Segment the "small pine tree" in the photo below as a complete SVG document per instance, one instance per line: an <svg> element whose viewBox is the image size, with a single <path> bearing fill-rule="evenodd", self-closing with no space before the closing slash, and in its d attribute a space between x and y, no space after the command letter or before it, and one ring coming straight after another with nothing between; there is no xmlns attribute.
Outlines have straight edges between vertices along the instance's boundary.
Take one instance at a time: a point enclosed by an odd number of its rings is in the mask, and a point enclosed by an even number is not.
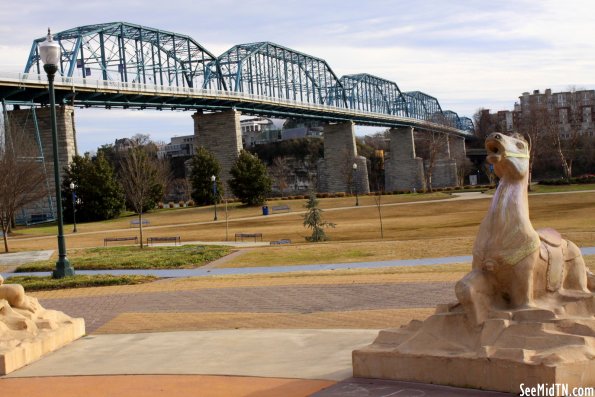
<svg viewBox="0 0 595 397"><path fill-rule="evenodd" d="M312 229L312 235L306 238L306 240L312 242L326 241L330 240L324 231L325 226L334 228L336 224L324 221L322 214L323 210L318 207L318 201L314 193L310 193L309 198L305 206L307 210L304 216L304 220L303 225L307 228Z"/></svg>
<svg viewBox="0 0 595 397"><path fill-rule="evenodd" d="M212 153L202 146L197 148L195 153L191 160L191 167L190 178L192 189L191 198L199 205L208 205L213 204L216 199L219 203L223 190L223 186L219 176L220 170L220 166L217 160ZM217 192L218 197L214 197L213 186L211 179L212 175L216 176Z"/></svg>
<svg viewBox="0 0 595 397"><path fill-rule="evenodd" d="M265 165L258 157L248 152L243 150L240 154L236 162L232 167L230 171L232 178L228 182L230 188L233 194L240 199L242 203L249 205L260 205L265 203L267 197L271 191L272 182Z"/></svg>

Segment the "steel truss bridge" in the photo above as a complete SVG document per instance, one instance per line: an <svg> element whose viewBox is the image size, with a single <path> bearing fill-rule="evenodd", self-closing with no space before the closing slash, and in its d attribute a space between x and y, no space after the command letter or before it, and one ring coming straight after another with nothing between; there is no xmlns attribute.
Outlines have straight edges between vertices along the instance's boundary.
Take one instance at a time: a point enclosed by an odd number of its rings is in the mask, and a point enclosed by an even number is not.
<svg viewBox="0 0 595 397"><path fill-rule="evenodd" d="M454 111L442 109L437 99L420 91L403 92L395 82L365 73L338 77L325 60L269 42L262 42L236 45L217 57L189 36L127 23L117 22L77 27L54 34L54 40L60 44L62 52L59 68L60 73L55 82L57 103L86 107L105 107L169 109L176 110L219 110L233 108L247 114L255 114L284 118L292 117L311 118L333 122L352 121L358 124L392 127L407 126L462 135L468 135L474 127L470 118L458 116ZM38 52L38 45L45 37L33 41L24 72L20 74L0 74L0 98L3 102L47 104L48 100L48 85Z"/></svg>

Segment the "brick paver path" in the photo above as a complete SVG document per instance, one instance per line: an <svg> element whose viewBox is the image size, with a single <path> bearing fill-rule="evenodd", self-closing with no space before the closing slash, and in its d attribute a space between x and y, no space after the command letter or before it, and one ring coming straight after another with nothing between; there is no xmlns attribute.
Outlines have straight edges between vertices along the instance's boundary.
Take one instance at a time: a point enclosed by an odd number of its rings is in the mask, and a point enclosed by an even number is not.
<svg viewBox="0 0 595 397"><path fill-rule="evenodd" d="M359 311L406 308L428 308L440 303L447 303L455 300L453 282L440 282L414 283L388 283L321 285L286 285L216 288L189 290L128 293L94 296L77 296L69 298L44 298L39 300L45 308L63 311L71 316L85 318L88 333L92 333L112 319L123 313L193 313L227 312L232 313L287 313L292 314ZM361 328L366 328L364 323Z"/></svg>

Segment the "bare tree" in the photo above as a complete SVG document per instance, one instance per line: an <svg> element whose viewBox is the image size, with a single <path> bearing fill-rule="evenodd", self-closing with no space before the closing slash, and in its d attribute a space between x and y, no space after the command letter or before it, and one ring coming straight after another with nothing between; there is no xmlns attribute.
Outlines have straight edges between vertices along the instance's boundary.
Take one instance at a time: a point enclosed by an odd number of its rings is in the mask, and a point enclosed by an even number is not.
<svg viewBox="0 0 595 397"><path fill-rule="evenodd" d="M285 190L288 186L288 179L289 169L288 162L286 157L275 157L272 164L271 169L271 174L275 179L279 188L282 198L284 195Z"/></svg>
<svg viewBox="0 0 595 397"><path fill-rule="evenodd" d="M3 239L5 252L9 252L8 235L11 231L11 224L17 211L27 205L35 202L46 196L47 192L43 187L45 183L45 175L42 164L35 149L35 145L32 139L27 139L23 134L15 133L5 134L4 122L0 134L0 224L2 228Z"/></svg>
<svg viewBox="0 0 595 397"><path fill-rule="evenodd" d="M374 199L377 209L379 218L380 228L381 239L385 238L384 237L383 228L382 210L381 201L383 192L379 191L374 195Z"/></svg>
<svg viewBox="0 0 595 397"><path fill-rule="evenodd" d="M140 239L140 245L143 249L143 222L142 215L147 206L154 200L155 194L155 190L160 188L162 192L164 188L163 168L159 163L156 158L150 157L142 147L136 146L128 150L127 154L122 159L120 175L121 182L128 202L138 215Z"/></svg>
<svg viewBox="0 0 595 397"><path fill-rule="evenodd" d="M418 135L419 140L416 143L416 151L424 160L424 173L428 189L432 192L432 178L437 161L440 157L440 154L443 149L448 143L448 137L446 134L433 131L425 132Z"/></svg>

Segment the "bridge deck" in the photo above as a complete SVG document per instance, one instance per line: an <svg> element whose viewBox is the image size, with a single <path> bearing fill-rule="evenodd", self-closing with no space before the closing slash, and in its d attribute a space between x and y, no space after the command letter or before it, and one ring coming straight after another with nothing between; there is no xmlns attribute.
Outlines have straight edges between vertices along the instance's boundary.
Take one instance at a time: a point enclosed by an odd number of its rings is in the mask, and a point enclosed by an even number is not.
<svg viewBox="0 0 595 397"><path fill-rule="evenodd" d="M469 132L440 124L418 119L364 111L238 92L220 90L156 85L103 80L68 78L56 76L55 86L57 103L67 103L83 107L105 107L169 109L178 110L220 110L233 108L246 114L255 114L276 117L302 117L334 122L352 121L360 125L391 127L412 126L418 129L438 131L456 135L469 136ZM48 83L45 75L31 74L12 74L2 73L0 77L0 100L32 102L39 104L48 103Z"/></svg>

